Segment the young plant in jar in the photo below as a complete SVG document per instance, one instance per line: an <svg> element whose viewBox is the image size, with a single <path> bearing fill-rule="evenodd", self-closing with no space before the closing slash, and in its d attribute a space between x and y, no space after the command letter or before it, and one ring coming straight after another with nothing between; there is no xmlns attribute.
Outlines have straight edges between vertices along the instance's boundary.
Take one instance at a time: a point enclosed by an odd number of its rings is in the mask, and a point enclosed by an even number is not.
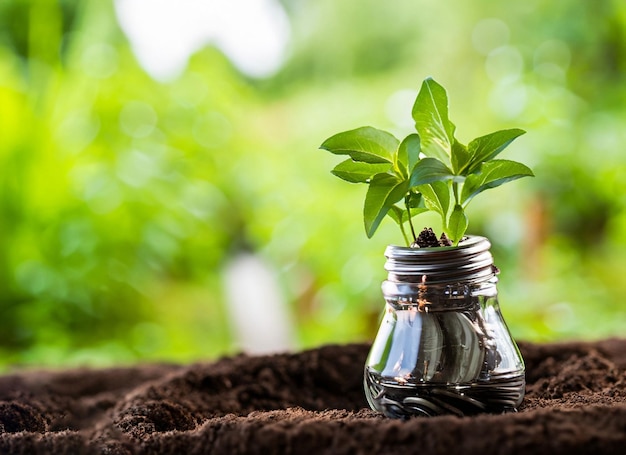
<svg viewBox="0 0 626 455"><path fill-rule="evenodd" d="M487 190L523 177L534 175L523 163L499 158L500 153L525 131L518 129L506 129L478 137L466 145L456 139L454 124L448 119L448 98L445 89L431 78L423 81L412 110L416 130L401 140L390 133L371 127L363 127L339 133L324 141L320 148L348 158L333 169L332 173L345 181L368 185L363 212L366 235L371 238L387 215L399 225L407 247L389 245L386 251L388 276L382 287L386 305L384 317L366 363L364 380L366 397L372 408L390 417L405 418L418 415L469 414L515 410L523 398L525 381L523 361L500 313L496 287L497 279L489 242L485 237L466 235L469 224L466 208L473 198ZM440 216L443 232L439 238L430 227L416 233L413 217L432 210Z"/></svg>

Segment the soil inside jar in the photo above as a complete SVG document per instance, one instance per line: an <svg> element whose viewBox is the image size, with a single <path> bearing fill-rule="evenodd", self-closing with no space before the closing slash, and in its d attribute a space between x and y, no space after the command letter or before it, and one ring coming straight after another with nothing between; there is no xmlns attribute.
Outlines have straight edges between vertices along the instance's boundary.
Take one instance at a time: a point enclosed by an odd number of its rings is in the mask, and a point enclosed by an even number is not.
<svg viewBox="0 0 626 455"><path fill-rule="evenodd" d="M410 247L417 248L440 247L452 246L453 242L449 239L445 233L442 233L439 239L432 228L426 227L420 232L415 242Z"/></svg>

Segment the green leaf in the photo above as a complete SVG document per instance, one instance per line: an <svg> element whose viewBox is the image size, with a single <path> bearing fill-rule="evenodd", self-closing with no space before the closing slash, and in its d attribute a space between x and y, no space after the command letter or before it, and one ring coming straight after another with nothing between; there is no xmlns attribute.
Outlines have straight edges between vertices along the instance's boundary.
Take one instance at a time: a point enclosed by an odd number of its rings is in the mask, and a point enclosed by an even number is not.
<svg viewBox="0 0 626 455"><path fill-rule="evenodd" d="M518 162L507 160L493 160L483 164L479 173L468 176L463 186L461 197L461 203L465 205L475 196L485 190L499 186L510 181L518 179L527 176L534 176L533 172L526 166Z"/></svg>
<svg viewBox="0 0 626 455"><path fill-rule="evenodd" d="M438 181L427 185L420 186L417 188L422 195L426 207L440 214L442 218L445 227L448 212L450 207L451 195L450 187L447 182Z"/></svg>
<svg viewBox="0 0 626 455"><path fill-rule="evenodd" d="M408 216L407 211L401 208L396 205L392 205L387 213L387 215L391 217L398 225L402 225L408 218Z"/></svg>
<svg viewBox="0 0 626 455"><path fill-rule="evenodd" d="M393 219L398 225L405 223L408 219L408 211L396 205L392 205L387 213L387 215ZM411 208L411 217L415 217L415 216L429 211L430 210L422 206L417 208Z"/></svg>
<svg viewBox="0 0 626 455"><path fill-rule="evenodd" d="M397 156L398 163L403 165L403 167L407 170L409 175L420 159L421 147L419 134L413 133L404 138L404 140L399 144Z"/></svg>
<svg viewBox="0 0 626 455"><path fill-rule="evenodd" d="M411 218L412 218L422 213L428 212L429 210L428 208L424 207L414 207L416 208L411 208L410 212L411 214ZM407 211L407 215L408 217L408 213Z"/></svg>
<svg viewBox="0 0 626 455"><path fill-rule="evenodd" d="M452 147L455 141L454 135L455 125L448 119L448 99L445 89L431 78L427 78L423 83L415 101L412 111L412 115L415 122L415 126L420 136L422 149L425 155L437 158L444 163L450 163Z"/></svg>
<svg viewBox="0 0 626 455"><path fill-rule="evenodd" d="M443 163L439 160L435 158L429 158L427 157L417 162L412 171L409 178L409 186L412 187L439 181L449 180L455 177L454 173Z"/></svg>
<svg viewBox="0 0 626 455"><path fill-rule="evenodd" d="M364 218L366 234L370 238L372 237L382 220L394 204L403 199L408 189L408 182L393 175L386 173L381 173L375 175L370 181L364 204Z"/></svg>
<svg viewBox="0 0 626 455"><path fill-rule="evenodd" d="M526 132L520 129L509 129L495 132L475 139L468 144L468 150L470 154L470 164L467 174L471 174L477 170L483 162L491 161L515 139Z"/></svg>
<svg viewBox="0 0 626 455"><path fill-rule="evenodd" d="M450 216L447 228L447 234L450 238L456 245L461 240L467 229L468 225L468 219L461 205L456 204Z"/></svg>
<svg viewBox="0 0 626 455"><path fill-rule="evenodd" d="M455 174L460 175L470 160L470 154L466 146L457 141L455 141L452 147L452 151L451 160L452 168Z"/></svg>
<svg viewBox="0 0 626 455"><path fill-rule="evenodd" d="M325 140L320 147L334 154L341 155L349 155L355 161L369 163L393 163L393 157L398 147L399 143L398 139L391 134L385 131L370 127L362 127L355 129L339 133Z"/></svg>
<svg viewBox="0 0 626 455"><path fill-rule="evenodd" d="M351 159L342 162L335 167L331 172L334 175L346 181L353 183L367 183L373 175L386 172L391 169L390 163L382 164L375 164L360 162L356 162Z"/></svg>
<svg viewBox="0 0 626 455"><path fill-rule="evenodd" d="M414 208L421 208L425 207L423 198L421 193L420 193L416 191L410 191L405 198L405 205L413 209Z"/></svg>

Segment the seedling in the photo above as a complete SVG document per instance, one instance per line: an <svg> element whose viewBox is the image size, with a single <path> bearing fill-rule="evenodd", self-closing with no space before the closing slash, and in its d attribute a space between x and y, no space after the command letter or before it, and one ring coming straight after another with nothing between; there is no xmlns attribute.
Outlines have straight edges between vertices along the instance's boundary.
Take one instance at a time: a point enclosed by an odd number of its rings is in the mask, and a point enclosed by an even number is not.
<svg viewBox="0 0 626 455"><path fill-rule="evenodd" d="M507 129L476 138L465 145L458 141L454 135L456 127L448 118L448 98L445 89L431 78L426 78L423 82L412 109L416 132L410 134L401 141L388 132L367 126L339 133L325 140L320 148L338 155L349 155L348 159L337 165L331 172L338 177L352 183L364 183L368 185L363 212L366 233L369 239L373 236L385 216L390 216L399 226L407 245L416 244L417 238L413 223L413 216L432 210L440 215L444 233L457 245L463 238L469 223L465 208L474 197L486 190L526 176L533 176L532 171L525 165L511 160L495 159L510 143L526 131L519 129ZM413 242L409 241L405 228L408 222Z"/></svg>

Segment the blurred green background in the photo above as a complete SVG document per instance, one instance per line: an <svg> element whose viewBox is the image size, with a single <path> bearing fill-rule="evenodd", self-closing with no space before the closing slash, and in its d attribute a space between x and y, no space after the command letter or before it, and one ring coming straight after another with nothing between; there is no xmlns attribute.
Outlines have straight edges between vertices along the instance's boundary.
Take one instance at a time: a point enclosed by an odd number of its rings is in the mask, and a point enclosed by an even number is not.
<svg viewBox="0 0 626 455"><path fill-rule="evenodd" d="M166 74L141 63L122 14L132 1L67 0L49 1L4 0L0 5L0 366L102 365L161 360L185 362L233 353L246 347L237 332L236 315L253 315L254 298L232 304L227 282L236 283L254 295L258 282L232 266L237 257L252 258L265 270L287 330L285 348L302 349L323 344L372 340L383 306L379 283L385 278L383 253L386 244L403 242L399 229L388 219L372 240L365 238L361 215L365 186L344 184L328 172L340 160L316 148L327 136L367 124L402 135L411 131L410 107L422 80L431 75L449 91L451 116L462 142L498 129L520 127L529 131L502 154L533 167L537 178L517 181L478 198L469 208L470 232L488 236L501 273L499 288L503 313L515 338L538 341L622 336L626 323L626 234L626 4L621 0L586 2L531 0L523 2L472 1L266 0L251 8L248 3L206 0L220 20L195 21L226 35L195 46L188 61ZM153 62L162 63L179 42L192 1L170 1L172 28L157 29ZM250 50L250 43L261 42L282 23L274 55ZM144 2L139 24L149 24L164 1ZM438 221L416 218L419 228Z"/></svg>

